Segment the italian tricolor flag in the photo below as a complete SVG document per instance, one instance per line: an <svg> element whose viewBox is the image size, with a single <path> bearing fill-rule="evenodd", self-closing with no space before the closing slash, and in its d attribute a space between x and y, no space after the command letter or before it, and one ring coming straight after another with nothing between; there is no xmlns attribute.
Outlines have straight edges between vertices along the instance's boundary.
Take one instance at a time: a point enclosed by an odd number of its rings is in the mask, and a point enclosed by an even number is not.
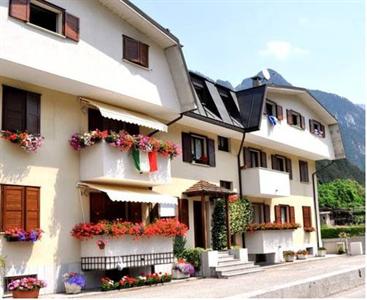
<svg viewBox="0 0 367 300"><path fill-rule="evenodd" d="M143 173L154 172L158 170L157 165L157 152L148 152L140 151L136 149L132 149L132 154L135 166L137 170L141 173Z"/></svg>

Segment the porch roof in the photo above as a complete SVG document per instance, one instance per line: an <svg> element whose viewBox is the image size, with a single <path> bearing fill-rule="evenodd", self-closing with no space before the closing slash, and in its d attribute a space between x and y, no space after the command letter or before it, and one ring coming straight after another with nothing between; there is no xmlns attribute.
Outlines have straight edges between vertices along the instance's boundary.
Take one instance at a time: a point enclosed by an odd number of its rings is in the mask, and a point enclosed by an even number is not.
<svg viewBox="0 0 367 300"><path fill-rule="evenodd" d="M216 185L203 180L200 180L192 186L182 193L188 196L208 195L211 196L224 196L234 194L238 194L235 192L230 190Z"/></svg>

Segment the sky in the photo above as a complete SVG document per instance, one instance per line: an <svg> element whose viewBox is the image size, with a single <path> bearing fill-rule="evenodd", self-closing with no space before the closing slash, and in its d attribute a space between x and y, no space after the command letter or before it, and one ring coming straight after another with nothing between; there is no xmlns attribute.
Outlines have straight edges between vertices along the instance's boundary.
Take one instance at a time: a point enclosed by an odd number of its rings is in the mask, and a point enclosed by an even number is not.
<svg viewBox="0 0 367 300"><path fill-rule="evenodd" d="M343 96L356 103L365 103L364 19L365 8L362 0L222 0L132 0L133 3L179 38L182 44L186 61L190 70L198 71L215 80L220 79L229 81L236 87L243 79L254 75L265 68L274 69L293 85L330 92Z"/></svg>

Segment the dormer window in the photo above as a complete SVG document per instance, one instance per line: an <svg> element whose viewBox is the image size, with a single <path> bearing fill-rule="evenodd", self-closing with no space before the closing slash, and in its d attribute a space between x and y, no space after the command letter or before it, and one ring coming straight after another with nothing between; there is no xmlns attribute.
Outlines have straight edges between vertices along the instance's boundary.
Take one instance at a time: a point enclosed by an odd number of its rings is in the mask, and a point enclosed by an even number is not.
<svg viewBox="0 0 367 300"><path fill-rule="evenodd" d="M52 4L42 1L42 2L34 0L30 1L29 16L29 22L34 25L53 32L61 34L63 33L63 16L64 10Z"/></svg>
<svg viewBox="0 0 367 300"><path fill-rule="evenodd" d="M310 119L309 121L310 125L310 131L311 133L320 137L325 137L325 129L324 125L323 125L319 122L315 120Z"/></svg>
<svg viewBox="0 0 367 300"><path fill-rule="evenodd" d="M287 110L287 122L288 124L293 126L304 130L305 128L305 118L299 113L295 111L291 110Z"/></svg>

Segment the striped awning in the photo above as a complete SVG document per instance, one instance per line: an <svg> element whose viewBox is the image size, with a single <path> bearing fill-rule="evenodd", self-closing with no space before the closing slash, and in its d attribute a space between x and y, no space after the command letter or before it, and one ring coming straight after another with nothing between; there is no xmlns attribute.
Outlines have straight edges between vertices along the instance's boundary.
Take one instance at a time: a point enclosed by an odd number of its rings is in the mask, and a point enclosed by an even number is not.
<svg viewBox="0 0 367 300"><path fill-rule="evenodd" d="M146 127L165 132L167 132L168 128L164 123L160 122L149 116L139 113L128 110L118 107L107 104L97 101L84 98L80 98L81 100L89 105L94 107L98 109L103 117L120 121Z"/></svg>

